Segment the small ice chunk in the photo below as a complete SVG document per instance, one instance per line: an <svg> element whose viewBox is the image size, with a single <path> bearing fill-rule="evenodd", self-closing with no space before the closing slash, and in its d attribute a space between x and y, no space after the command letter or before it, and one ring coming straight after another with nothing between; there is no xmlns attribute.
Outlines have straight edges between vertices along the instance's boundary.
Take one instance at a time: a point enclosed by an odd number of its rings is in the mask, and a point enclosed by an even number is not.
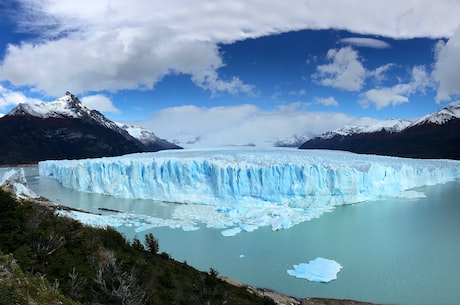
<svg viewBox="0 0 460 305"><path fill-rule="evenodd" d="M222 213L228 213L231 209L232 208L224 207L220 207L216 209L217 212Z"/></svg>
<svg viewBox="0 0 460 305"><path fill-rule="evenodd" d="M426 198L426 195L422 192L411 190L407 190L409 191L400 192L402 193L398 196L397 197L405 199L415 199Z"/></svg>
<svg viewBox="0 0 460 305"><path fill-rule="evenodd" d="M228 229L221 232L222 235L226 237L234 236L235 235L241 232L243 230L239 227L235 227L235 228Z"/></svg>
<svg viewBox="0 0 460 305"><path fill-rule="evenodd" d="M279 216L271 220L270 224L272 228L273 231L278 231L276 230L284 229L290 227L289 225L290 221L289 219L283 216Z"/></svg>
<svg viewBox="0 0 460 305"><path fill-rule="evenodd" d="M337 278L337 273L341 270L342 266L335 261L319 257L306 263L302 263L298 265L293 265L294 270L286 270L289 275L315 282L329 282Z"/></svg>
<svg viewBox="0 0 460 305"><path fill-rule="evenodd" d="M197 226L189 225L185 225L187 226L182 226L182 230L185 231L195 231L201 229Z"/></svg>
<svg viewBox="0 0 460 305"><path fill-rule="evenodd" d="M250 224L241 224L240 226L242 230L246 231L247 232L252 232L259 228L258 226Z"/></svg>

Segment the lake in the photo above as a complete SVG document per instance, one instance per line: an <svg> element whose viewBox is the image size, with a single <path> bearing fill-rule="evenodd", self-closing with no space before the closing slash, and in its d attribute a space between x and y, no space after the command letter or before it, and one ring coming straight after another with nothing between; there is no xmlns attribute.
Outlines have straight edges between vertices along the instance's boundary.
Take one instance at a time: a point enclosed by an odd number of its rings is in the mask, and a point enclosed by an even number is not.
<svg viewBox="0 0 460 305"><path fill-rule="evenodd" d="M122 225L116 228L128 238L136 236L142 240L145 234L152 233L159 239L160 250L168 253L178 261L184 261L198 269L207 271L211 266L221 274L258 287L268 288L297 297L319 297L346 298L388 304L457 304L460 298L460 181L416 189L425 193L426 197L417 199L384 199L376 201L338 207L316 219L299 224L287 230L273 231L267 227L250 233L244 232L232 237L222 237L221 230L202 227L195 231L159 227L138 232L135 226ZM63 188L53 179L38 177L37 168L25 169L30 186L35 192L56 202L77 208L108 214L100 211L99 207L111 208L136 215L152 215L166 219L173 214L176 204L142 200L120 199L101 195L81 193ZM327 283L316 283L290 276L286 273L294 264L305 263L317 257L333 259L343 266L335 281Z"/></svg>

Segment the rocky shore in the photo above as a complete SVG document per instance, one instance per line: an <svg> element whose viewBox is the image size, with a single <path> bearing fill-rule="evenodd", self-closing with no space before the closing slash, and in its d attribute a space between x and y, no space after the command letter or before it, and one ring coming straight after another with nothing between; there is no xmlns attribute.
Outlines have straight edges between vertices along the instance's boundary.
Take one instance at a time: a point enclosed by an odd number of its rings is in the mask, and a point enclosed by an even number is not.
<svg viewBox="0 0 460 305"><path fill-rule="evenodd" d="M240 287L245 287L249 292L257 295L263 297L267 297L273 300L276 304L281 305L377 305L374 303L362 302L353 300L343 299L321 298L311 298L299 299L286 295L281 294L269 289L260 288L242 283L235 280L235 279L223 276L219 276L220 279L225 281L233 285Z"/></svg>

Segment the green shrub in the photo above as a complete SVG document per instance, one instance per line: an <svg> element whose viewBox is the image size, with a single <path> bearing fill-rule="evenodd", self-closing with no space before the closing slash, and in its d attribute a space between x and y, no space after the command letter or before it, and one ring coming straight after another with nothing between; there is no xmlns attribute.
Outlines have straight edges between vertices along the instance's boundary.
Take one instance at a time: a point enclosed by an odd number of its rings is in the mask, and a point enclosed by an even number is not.
<svg viewBox="0 0 460 305"><path fill-rule="evenodd" d="M23 294L16 290L16 288L11 285L11 283L0 282L0 305L28 305L28 303L27 299Z"/></svg>

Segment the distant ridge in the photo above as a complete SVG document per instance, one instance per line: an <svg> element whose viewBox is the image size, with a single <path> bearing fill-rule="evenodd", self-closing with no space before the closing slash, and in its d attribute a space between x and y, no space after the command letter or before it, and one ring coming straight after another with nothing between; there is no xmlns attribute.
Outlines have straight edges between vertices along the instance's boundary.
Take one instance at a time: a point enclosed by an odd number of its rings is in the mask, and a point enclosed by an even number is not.
<svg viewBox="0 0 460 305"><path fill-rule="evenodd" d="M121 126L108 119L98 111L89 109L83 105L77 97L68 91L66 95L50 103L26 104L19 104L7 114L0 118L0 164L27 164L49 159L73 159L123 155L129 153L152 151L157 151L165 149L179 149L179 146L157 137L151 132L144 129L142 133L149 136L142 140L131 135L128 127Z"/></svg>
<svg viewBox="0 0 460 305"><path fill-rule="evenodd" d="M307 141L300 146L300 149L326 149L350 151L357 153L373 154L417 158L455 159L460 160L460 102L455 102L447 107L413 121L408 121L396 119L383 121L377 124L369 126L348 126L329 132L323 134Z"/></svg>

